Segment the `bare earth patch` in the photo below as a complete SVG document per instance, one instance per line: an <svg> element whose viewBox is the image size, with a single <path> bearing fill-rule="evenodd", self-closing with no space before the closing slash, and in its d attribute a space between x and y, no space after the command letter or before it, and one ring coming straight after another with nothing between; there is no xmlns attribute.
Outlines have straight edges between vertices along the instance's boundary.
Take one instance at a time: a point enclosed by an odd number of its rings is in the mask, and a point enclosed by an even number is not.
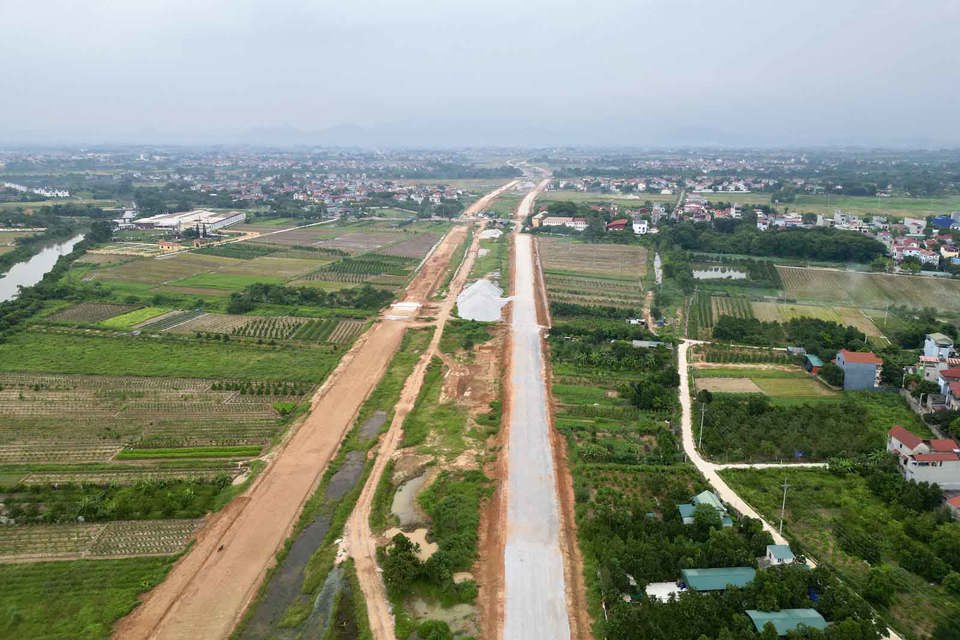
<svg viewBox="0 0 960 640"><path fill-rule="evenodd" d="M696 380L695 386L697 391L706 390L711 392L728 393L763 393L760 387L749 378L701 378Z"/></svg>

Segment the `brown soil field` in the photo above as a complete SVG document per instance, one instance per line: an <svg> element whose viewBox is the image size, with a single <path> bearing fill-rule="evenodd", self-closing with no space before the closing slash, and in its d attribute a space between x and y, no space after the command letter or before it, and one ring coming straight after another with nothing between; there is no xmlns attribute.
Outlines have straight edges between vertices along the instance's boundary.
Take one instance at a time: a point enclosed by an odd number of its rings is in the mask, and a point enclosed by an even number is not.
<svg viewBox="0 0 960 640"><path fill-rule="evenodd" d="M697 378L695 386L697 391L703 390L707 390L711 392L730 393L764 393L750 378Z"/></svg>

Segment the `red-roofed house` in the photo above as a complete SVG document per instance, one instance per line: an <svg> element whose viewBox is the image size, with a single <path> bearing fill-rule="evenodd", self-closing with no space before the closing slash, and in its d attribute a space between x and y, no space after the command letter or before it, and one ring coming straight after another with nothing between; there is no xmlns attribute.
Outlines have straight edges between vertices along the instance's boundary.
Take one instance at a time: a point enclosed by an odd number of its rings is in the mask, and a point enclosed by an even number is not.
<svg viewBox="0 0 960 640"><path fill-rule="evenodd" d="M960 490L960 445L952 439L943 438L924 440L913 434L898 424L889 431L887 449L898 456L900 469L905 479L936 484L943 490Z"/></svg>
<svg viewBox="0 0 960 640"><path fill-rule="evenodd" d="M946 503L952 514L955 519L960 519L960 495L949 498Z"/></svg>
<svg viewBox="0 0 960 640"><path fill-rule="evenodd" d="M883 360L871 352L856 352L843 349L838 352L834 361L844 372L843 390L873 390L879 387L881 369Z"/></svg>
<svg viewBox="0 0 960 640"><path fill-rule="evenodd" d="M606 225L606 229L609 233L609 231L624 231L629 223L629 219L624 218L611 221L611 222Z"/></svg>
<svg viewBox="0 0 960 640"><path fill-rule="evenodd" d="M949 393L949 385L953 382L960 382L960 368L947 368L939 371L937 383L940 385L941 393L945 395Z"/></svg>

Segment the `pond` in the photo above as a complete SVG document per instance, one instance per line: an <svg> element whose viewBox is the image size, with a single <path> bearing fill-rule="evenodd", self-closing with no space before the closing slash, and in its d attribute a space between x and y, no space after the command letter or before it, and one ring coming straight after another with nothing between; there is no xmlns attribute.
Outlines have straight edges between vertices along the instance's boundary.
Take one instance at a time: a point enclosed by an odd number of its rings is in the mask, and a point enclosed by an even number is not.
<svg viewBox="0 0 960 640"><path fill-rule="evenodd" d="M18 296L20 287L29 287L36 284L53 268L60 257L70 253L75 245L83 239L83 234L79 234L67 240L52 243L30 258L13 266L4 274L0 278L0 302L11 300Z"/></svg>

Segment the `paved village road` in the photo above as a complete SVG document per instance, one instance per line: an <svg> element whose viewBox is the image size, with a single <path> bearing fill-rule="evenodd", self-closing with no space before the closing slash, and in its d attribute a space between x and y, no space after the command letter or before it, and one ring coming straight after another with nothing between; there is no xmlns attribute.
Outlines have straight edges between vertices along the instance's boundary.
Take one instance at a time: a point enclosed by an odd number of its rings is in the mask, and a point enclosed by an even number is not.
<svg viewBox="0 0 960 640"><path fill-rule="evenodd" d="M571 637L566 602L564 568L560 537L560 510L557 492L557 476L550 440L543 355L541 348L541 329L537 321L533 249L531 236L517 232L514 237L515 265L511 336L511 383L508 390L510 411L507 456L508 477L504 563L504 622L502 638L506 640L529 640L535 638L566 640ZM518 220L525 218L540 191L546 185L545 181L525 197L518 211Z"/></svg>
<svg viewBox="0 0 960 640"><path fill-rule="evenodd" d="M726 484L719 474L718 469L722 467L704 459L697 450L692 421L692 400L690 395L687 356L688 348L699 342L685 339L678 349L678 371L680 378L679 398L682 411L682 439L684 451L690 460L704 476L721 499L743 515L763 521L764 529L771 533L777 544L788 544L771 524L762 519L760 515Z"/></svg>

